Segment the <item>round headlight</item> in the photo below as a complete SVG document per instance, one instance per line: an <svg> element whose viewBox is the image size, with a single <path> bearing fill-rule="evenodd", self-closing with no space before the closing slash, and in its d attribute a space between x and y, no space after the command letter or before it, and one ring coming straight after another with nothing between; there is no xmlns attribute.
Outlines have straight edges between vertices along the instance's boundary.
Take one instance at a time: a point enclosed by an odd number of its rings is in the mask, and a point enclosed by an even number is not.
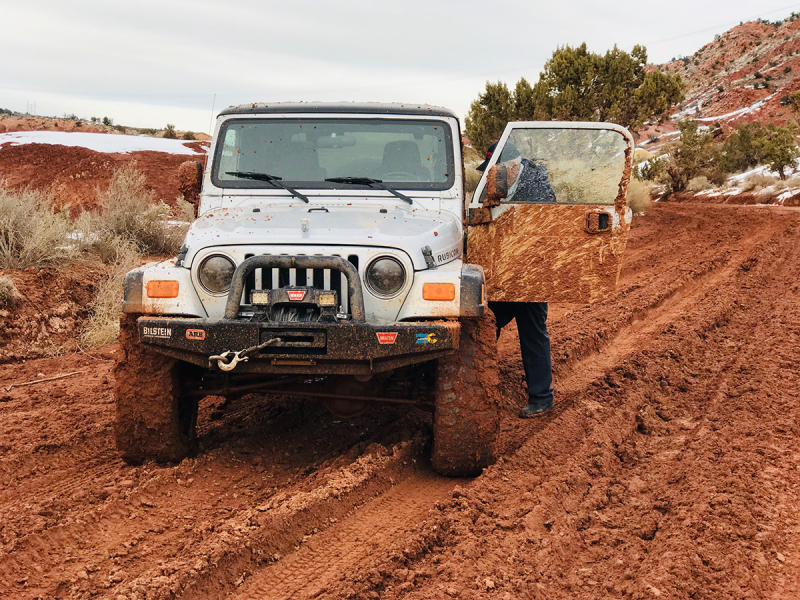
<svg viewBox="0 0 800 600"><path fill-rule="evenodd" d="M404 267L398 260L388 257L382 257L373 261L368 267L365 274L365 279L367 286L374 295L381 297L391 297L397 294L404 287L406 276Z"/></svg>
<svg viewBox="0 0 800 600"><path fill-rule="evenodd" d="M198 270L198 277L200 282L205 289L212 293L223 293L229 290L234 272L236 267L234 263L230 258L220 255L212 255L203 260Z"/></svg>

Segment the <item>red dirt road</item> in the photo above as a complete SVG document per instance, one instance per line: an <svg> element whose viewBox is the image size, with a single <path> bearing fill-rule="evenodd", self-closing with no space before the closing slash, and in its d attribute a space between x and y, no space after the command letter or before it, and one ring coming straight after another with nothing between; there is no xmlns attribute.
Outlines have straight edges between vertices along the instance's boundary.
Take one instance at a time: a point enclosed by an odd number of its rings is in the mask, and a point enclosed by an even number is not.
<svg viewBox="0 0 800 600"><path fill-rule="evenodd" d="M448 480L432 475L424 459L430 431L430 416L406 407L385 407L343 422L310 402L252 396L226 405L214 397L203 400L200 418L201 454L176 466L125 466L113 451L111 378L115 345L99 351L0 364L0 598L443 598L800 598L800 369L797 362L800 339L800 211L773 207L658 204L651 215L636 220L616 295L591 307L551 306L550 324L557 394L553 413L538 420L517 420L513 414L523 401L522 376L516 332L508 329L500 339L500 381L504 408L499 461L474 480ZM6 387L76 371L82 374L22 387Z"/></svg>

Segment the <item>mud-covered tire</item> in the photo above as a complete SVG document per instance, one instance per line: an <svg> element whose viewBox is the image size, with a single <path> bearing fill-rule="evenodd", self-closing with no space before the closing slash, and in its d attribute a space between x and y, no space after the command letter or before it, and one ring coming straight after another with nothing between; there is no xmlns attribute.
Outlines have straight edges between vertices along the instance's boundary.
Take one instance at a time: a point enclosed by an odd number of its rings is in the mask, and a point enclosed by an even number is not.
<svg viewBox="0 0 800 600"><path fill-rule="evenodd" d="M477 319L462 320L459 347L457 351L445 358L439 359L436 371L435 394L434 432L432 455L432 465L439 474L451 476L471 476L480 473L482 469L494 462L495 452L494 448L499 424L499 403L495 316L490 315Z"/></svg>
<svg viewBox="0 0 800 600"><path fill-rule="evenodd" d="M138 464L146 460L165 462L179 461L196 451L196 426L198 400L181 395L182 364L176 360L141 348L136 321L139 315L123 314L120 324L120 338L121 354L115 368L115 397L116 409L115 432L117 448L126 462Z"/></svg>

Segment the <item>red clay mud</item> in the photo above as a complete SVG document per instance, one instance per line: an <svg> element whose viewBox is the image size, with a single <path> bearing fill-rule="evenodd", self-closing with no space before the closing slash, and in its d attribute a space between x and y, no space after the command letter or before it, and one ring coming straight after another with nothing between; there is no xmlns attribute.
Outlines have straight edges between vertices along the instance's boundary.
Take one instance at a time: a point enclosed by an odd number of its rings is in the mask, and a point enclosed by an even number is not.
<svg viewBox="0 0 800 600"><path fill-rule="evenodd" d="M800 477L797 347L800 343L799 211L785 208L658 203L650 216L635 219L616 294L592 306L551 305L550 320L556 391L554 411L538 420L515 419L524 398L518 340L512 327L499 340L500 458L475 479L444 479L433 475L425 460L432 416L408 407L382 407L350 420L337 419L315 404L294 399L250 396L227 403L213 396L200 402L199 454L176 465L126 466L113 447L113 365L118 348L0 364L0 597L19 598L425 598L791 598L800 594ZM76 371L84 374L5 391L6 386Z"/></svg>
<svg viewBox="0 0 800 600"><path fill-rule="evenodd" d="M68 206L73 214L89 209L96 209L98 194L107 189L114 171L122 165L135 161L138 169L146 175L148 184L155 192L157 197L168 204L174 204L176 198L182 197L178 172L182 162L190 160L205 162L205 154L193 154L179 155L148 151L131 152L126 154L97 152L86 148L46 144L31 143L22 145L5 145L0 148L0 180L7 187L28 187L53 191L54 200L58 206ZM204 142L192 142L199 145Z"/></svg>

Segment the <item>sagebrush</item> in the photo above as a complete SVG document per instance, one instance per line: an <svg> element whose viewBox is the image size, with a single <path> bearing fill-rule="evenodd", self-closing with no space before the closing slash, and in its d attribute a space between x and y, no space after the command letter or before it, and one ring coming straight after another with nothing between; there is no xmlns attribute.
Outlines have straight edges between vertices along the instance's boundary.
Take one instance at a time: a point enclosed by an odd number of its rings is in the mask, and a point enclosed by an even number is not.
<svg viewBox="0 0 800 600"><path fill-rule="evenodd" d="M20 295L15 285L11 279L0 274L0 310L14 306L18 302Z"/></svg>
<svg viewBox="0 0 800 600"><path fill-rule="evenodd" d="M31 267L56 266L77 255L77 249L71 237L73 225L67 210L58 210L54 208L51 197L43 192L35 190L14 190L5 188L0 181L0 269L25 269Z"/></svg>
<svg viewBox="0 0 800 600"><path fill-rule="evenodd" d="M173 210L163 202L156 199L154 191L147 186L145 175L138 170L134 162L121 167L114 172L108 190L99 196L102 212L84 218L80 228L89 236L91 244L98 246L113 244L113 240L118 237L133 244L139 253L160 255L177 253L183 242L188 225L188 212L182 205L178 206L179 215L173 215ZM176 216L177 220L171 221L171 216Z"/></svg>
<svg viewBox="0 0 800 600"><path fill-rule="evenodd" d="M119 327L124 279L127 273L141 263L142 259L133 243L117 236L109 241L109 245L115 247L106 263L104 276L96 287L97 293L89 308L90 316L81 334L80 339L81 346L88 348L96 348L103 345L116 342L119 334Z"/></svg>
<svg viewBox="0 0 800 600"><path fill-rule="evenodd" d="M634 215L643 215L648 213L652 209L651 190L651 186L637 179L632 178L629 183L627 194L627 203Z"/></svg>

